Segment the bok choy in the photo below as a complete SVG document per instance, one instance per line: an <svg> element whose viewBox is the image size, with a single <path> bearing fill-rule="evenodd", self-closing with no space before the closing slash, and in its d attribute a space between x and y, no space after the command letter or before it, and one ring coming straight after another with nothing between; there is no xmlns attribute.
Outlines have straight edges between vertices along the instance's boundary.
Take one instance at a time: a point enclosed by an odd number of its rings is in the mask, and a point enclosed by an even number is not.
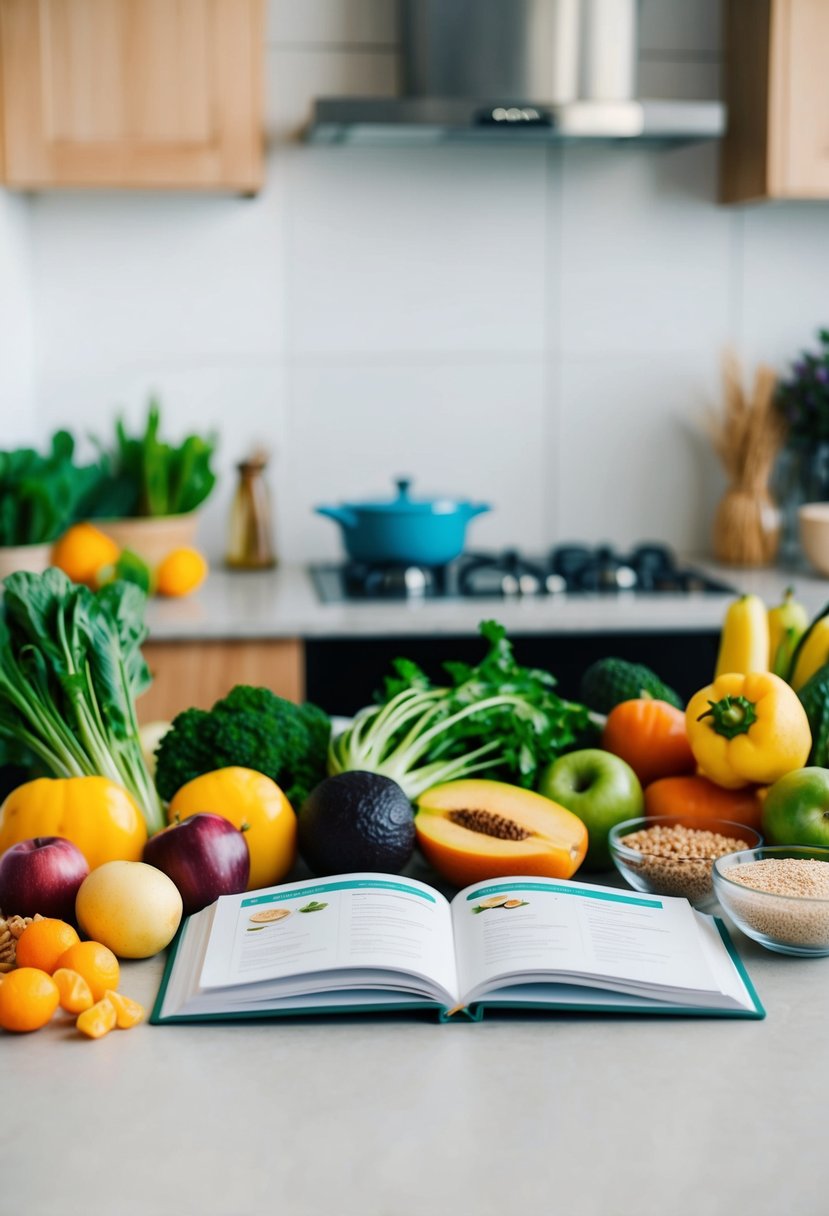
<svg viewBox="0 0 829 1216"><path fill-rule="evenodd" d="M396 781L412 801L434 784L478 774L500 778L531 788L535 783L539 768L579 741L591 727L591 715L584 706L565 701L553 692L556 682L550 672L518 666L504 628L494 621L481 622L480 631L490 648L478 667L456 662L443 665L450 680L446 686L435 686L415 663L404 659L395 660L395 676L388 679L381 703L360 710L350 728L333 740L329 749L329 773L362 770L380 773Z"/></svg>
<svg viewBox="0 0 829 1216"><path fill-rule="evenodd" d="M150 834L164 825L160 801L142 755L135 710L135 699L152 681L140 649L146 634L143 618L144 596L136 586L122 582L109 584L96 593L69 580L59 569L51 568L41 575L19 572L5 579L0 614L0 761L21 764L38 764L57 778L100 774L122 785L132 794L144 815Z"/></svg>

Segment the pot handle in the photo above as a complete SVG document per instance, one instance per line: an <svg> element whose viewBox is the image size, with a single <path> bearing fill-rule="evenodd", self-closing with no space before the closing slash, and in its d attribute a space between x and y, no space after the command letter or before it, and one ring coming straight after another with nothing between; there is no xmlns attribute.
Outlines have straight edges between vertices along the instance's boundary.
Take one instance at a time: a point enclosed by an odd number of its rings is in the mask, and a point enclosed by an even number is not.
<svg viewBox="0 0 829 1216"><path fill-rule="evenodd" d="M322 505L314 507L314 512L330 518L337 522L344 528L349 529L357 526L357 518L355 513L351 510L345 507L338 507Z"/></svg>
<svg viewBox="0 0 829 1216"><path fill-rule="evenodd" d="M469 519L477 515L491 511L491 505L482 503L469 503L466 507L466 512Z"/></svg>

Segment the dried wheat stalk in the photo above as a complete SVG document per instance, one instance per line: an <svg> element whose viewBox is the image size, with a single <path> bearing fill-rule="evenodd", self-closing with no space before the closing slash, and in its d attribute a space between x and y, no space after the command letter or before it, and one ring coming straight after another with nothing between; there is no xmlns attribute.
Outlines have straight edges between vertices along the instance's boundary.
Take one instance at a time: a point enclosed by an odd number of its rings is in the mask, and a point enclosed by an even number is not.
<svg viewBox="0 0 829 1216"><path fill-rule="evenodd" d="M709 429L714 447L734 488L755 492L766 489L774 461L785 439L785 422L774 404L775 372L766 364L757 368L750 396L745 391L740 363L734 351L727 351L723 359L724 393L724 408L721 414L709 416Z"/></svg>
<svg viewBox="0 0 829 1216"><path fill-rule="evenodd" d="M775 373L764 364L757 368L750 396L745 392L740 364L733 351L728 351L723 359L724 408L721 414L709 416L709 429L713 443L729 479L730 487L718 506L714 520L714 552L720 560L733 564L751 566L763 565L773 560L777 552L780 530L779 513L768 492L768 484L775 458L785 438L785 424L774 403Z"/></svg>

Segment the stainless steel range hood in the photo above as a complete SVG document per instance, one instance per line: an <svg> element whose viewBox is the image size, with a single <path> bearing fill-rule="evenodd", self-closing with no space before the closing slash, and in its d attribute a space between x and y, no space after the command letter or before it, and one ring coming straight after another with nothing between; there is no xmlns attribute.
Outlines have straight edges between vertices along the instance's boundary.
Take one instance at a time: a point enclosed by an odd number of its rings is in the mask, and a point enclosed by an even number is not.
<svg viewBox="0 0 829 1216"><path fill-rule="evenodd" d="M509 142L583 140L642 140L680 142L720 137L725 129L725 109L718 101L616 100L573 100L562 98L562 78L576 79L577 43L560 20L563 6L572 6L571 19L579 0L400 0L401 68L404 95L398 98L322 98L316 101L308 139L317 143L429 143L448 140Z"/></svg>

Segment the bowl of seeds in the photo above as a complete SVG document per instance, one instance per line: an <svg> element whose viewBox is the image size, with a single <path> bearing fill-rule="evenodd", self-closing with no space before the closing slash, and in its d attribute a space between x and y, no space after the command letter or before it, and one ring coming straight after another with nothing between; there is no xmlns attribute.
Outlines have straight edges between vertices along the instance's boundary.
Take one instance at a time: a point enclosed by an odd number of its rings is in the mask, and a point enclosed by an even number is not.
<svg viewBox="0 0 829 1216"><path fill-rule="evenodd" d="M768 949L781 953L804 956L829 956L829 849L816 847L766 846L727 855L716 860L713 869L714 887L721 906L742 932Z"/></svg>
<svg viewBox="0 0 829 1216"><path fill-rule="evenodd" d="M679 814L628 820L614 826L609 835L609 848L616 868L631 886L637 890L653 894L685 897L695 908L708 908L716 902L712 874L714 860L725 855L754 848L762 843L762 837L752 828L729 821L713 819L686 818Z"/></svg>

